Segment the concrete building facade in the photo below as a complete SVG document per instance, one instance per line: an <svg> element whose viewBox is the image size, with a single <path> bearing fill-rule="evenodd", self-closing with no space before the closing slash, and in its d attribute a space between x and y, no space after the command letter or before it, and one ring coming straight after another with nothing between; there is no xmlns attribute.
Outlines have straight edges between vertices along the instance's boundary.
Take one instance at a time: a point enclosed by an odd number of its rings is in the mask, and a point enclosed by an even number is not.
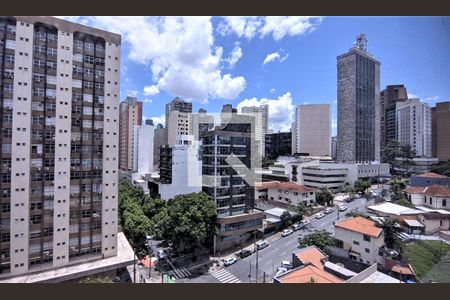
<svg viewBox="0 0 450 300"><path fill-rule="evenodd" d="M404 101L408 99L406 87L403 85L388 85L380 94L380 141L381 147L385 146L392 140L396 139L396 103Z"/></svg>
<svg viewBox="0 0 450 300"><path fill-rule="evenodd" d="M153 160L155 168L159 168L160 158L160 146L165 144L165 133L166 129L164 128L162 124L158 124L155 129L154 132L154 141L153 156Z"/></svg>
<svg viewBox="0 0 450 300"><path fill-rule="evenodd" d="M261 157L265 155L265 138L269 128L269 107L266 103L265 105L258 106L244 107L242 109L242 114L247 114L251 115L255 117L255 137L258 144L259 149L259 153Z"/></svg>
<svg viewBox="0 0 450 300"><path fill-rule="evenodd" d="M450 101L444 102L436 103L436 107L431 108L432 120L432 156L437 158L442 161L449 160L450 158Z"/></svg>
<svg viewBox="0 0 450 300"><path fill-rule="evenodd" d="M416 151L416 156L421 157L431 157L431 109L429 105L420 101L419 99L411 99L396 103L396 138L400 144L406 144L411 145L412 149Z"/></svg>
<svg viewBox="0 0 450 300"><path fill-rule="evenodd" d="M300 105L296 107L295 118L295 131L296 153L304 153L313 156L331 156L331 108L330 104L309 104L307 105Z"/></svg>
<svg viewBox="0 0 450 300"><path fill-rule="evenodd" d="M153 154L154 142L154 128L152 120L146 120L145 124L141 126L135 126L134 131L135 136L133 145L134 153L135 160L133 166L133 172L139 176L143 176L147 174L151 174L154 170Z"/></svg>
<svg viewBox="0 0 450 300"><path fill-rule="evenodd" d="M338 82L337 91L337 112L338 116L337 131L337 160L351 162L380 162L380 63L369 54L366 47L367 41L365 35L362 34L357 37L356 45L346 53L337 57Z"/></svg>
<svg viewBox="0 0 450 300"><path fill-rule="evenodd" d="M2 115L1 159L0 228L0 278L71 265L87 260L117 256L117 234L119 122L119 93L121 36L112 33L50 17L17 16L0 18L0 37L6 42L0 45L1 73L10 75L0 78L2 89L0 96Z"/></svg>
<svg viewBox="0 0 450 300"><path fill-rule="evenodd" d="M265 141L265 157L269 159L276 159L280 156L289 156L292 151L292 132L280 132L276 133L266 134Z"/></svg>
<svg viewBox="0 0 450 300"><path fill-rule="evenodd" d="M192 102L187 102L177 97L170 102L166 104L165 115L165 140L164 144L168 145L172 145L176 143L177 135L186 134L186 135L190 133L189 128L189 116L192 112ZM169 143L169 135L171 140L171 143Z"/></svg>
<svg viewBox="0 0 450 300"><path fill-rule="evenodd" d="M142 102L138 101L136 97L128 97L120 103L120 123L119 127L120 131L120 144L119 148L120 153L119 162L120 169L125 172L130 172L133 170L133 166L135 149L133 149L134 141L134 126L142 126Z"/></svg>

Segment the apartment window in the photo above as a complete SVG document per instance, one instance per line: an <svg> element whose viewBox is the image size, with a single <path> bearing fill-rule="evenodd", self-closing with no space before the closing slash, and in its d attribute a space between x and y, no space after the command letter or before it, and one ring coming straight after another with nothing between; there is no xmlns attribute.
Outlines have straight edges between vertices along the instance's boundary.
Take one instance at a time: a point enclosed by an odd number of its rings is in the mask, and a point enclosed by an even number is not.
<svg viewBox="0 0 450 300"><path fill-rule="evenodd" d="M86 51L94 51L94 44L92 43L85 42L84 47Z"/></svg>
<svg viewBox="0 0 450 300"><path fill-rule="evenodd" d="M72 82L72 87L77 88L81 88L82 86L82 82L81 80L73 79Z"/></svg>
<svg viewBox="0 0 450 300"><path fill-rule="evenodd" d="M105 52L105 47L103 45L97 44L96 44L95 48L97 52Z"/></svg>
<svg viewBox="0 0 450 300"><path fill-rule="evenodd" d="M102 83L97 83L96 81L95 86L95 88L98 90L103 91L104 89L104 84Z"/></svg>
<svg viewBox="0 0 450 300"><path fill-rule="evenodd" d="M57 55L57 49L53 48L48 48L47 50L47 54L50 56L56 57Z"/></svg>
<svg viewBox="0 0 450 300"><path fill-rule="evenodd" d="M370 249L366 248L365 247L365 252L368 253L370 253Z"/></svg>
<svg viewBox="0 0 450 300"><path fill-rule="evenodd" d="M442 199L442 206L446 206L446 200L448 199Z"/></svg>
<svg viewBox="0 0 450 300"><path fill-rule="evenodd" d="M88 55L84 55L84 62L90 64L94 64L95 58L92 56Z"/></svg>
<svg viewBox="0 0 450 300"><path fill-rule="evenodd" d="M93 89L93 82L89 81L83 81L84 88L89 89Z"/></svg>
<svg viewBox="0 0 450 300"><path fill-rule="evenodd" d="M4 69L3 74L3 78L12 79L14 78L14 70L10 69ZM0 73L1 75L1 70Z"/></svg>
<svg viewBox="0 0 450 300"><path fill-rule="evenodd" d="M14 51L15 47L15 41L13 40L8 40L7 38L5 45L6 48L9 49L13 49Z"/></svg>
<svg viewBox="0 0 450 300"><path fill-rule="evenodd" d="M83 41L81 40L74 40L74 48L79 49L83 49Z"/></svg>
<svg viewBox="0 0 450 300"><path fill-rule="evenodd" d="M368 242L372 241L371 240L370 236L366 235L363 235L363 240Z"/></svg>
<svg viewBox="0 0 450 300"><path fill-rule="evenodd" d="M34 67L39 68L45 68L46 63L45 60L37 59L36 58L33 62Z"/></svg>
<svg viewBox="0 0 450 300"><path fill-rule="evenodd" d="M5 58L4 60L6 64L14 64L15 59L14 55L9 54L5 54L4 56ZM0 58L1 60L1 56Z"/></svg>
<svg viewBox="0 0 450 300"><path fill-rule="evenodd" d="M354 246L355 245L359 245L359 242L357 241L353 241Z"/></svg>
<svg viewBox="0 0 450 300"><path fill-rule="evenodd" d="M8 93L12 94L13 92L13 84L4 84L3 91L6 93Z"/></svg>
<svg viewBox="0 0 450 300"><path fill-rule="evenodd" d="M82 62L83 60L83 55L79 53L75 53L73 56L73 60L77 62Z"/></svg>
<svg viewBox="0 0 450 300"><path fill-rule="evenodd" d="M104 58L102 58L96 57L95 60L95 64L100 66L104 66L105 65Z"/></svg>

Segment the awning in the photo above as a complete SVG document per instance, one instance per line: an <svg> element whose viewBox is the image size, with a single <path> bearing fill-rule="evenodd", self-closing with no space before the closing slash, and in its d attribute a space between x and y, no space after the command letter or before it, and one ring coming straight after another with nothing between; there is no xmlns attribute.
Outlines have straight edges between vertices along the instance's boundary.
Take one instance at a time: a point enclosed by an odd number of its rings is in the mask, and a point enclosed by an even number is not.
<svg viewBox="0 0 450 300"><path fill-rule="evenodd" d="M412 227L425 227L425 226L416 220L404 220L404 222L405 222L407 226Z"/></svg>

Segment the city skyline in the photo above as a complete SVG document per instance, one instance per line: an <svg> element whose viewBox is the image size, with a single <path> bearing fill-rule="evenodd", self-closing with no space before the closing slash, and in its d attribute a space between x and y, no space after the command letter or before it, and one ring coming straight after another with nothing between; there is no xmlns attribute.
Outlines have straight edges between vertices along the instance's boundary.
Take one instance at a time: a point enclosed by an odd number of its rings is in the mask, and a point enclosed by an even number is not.
<svg viewBox="0 0 450 300"><path fill-rule="evenodd" d="M297 17L275 18L180 18L128 17L130 22L122 22L124 17L64 17L70 20L121 33L123 38L121 94L121 100L130 95L144 102L143 118L153 118L155 124L164 123L164 105L177 96L193 102L193 111L204 108L211 112L218 112L224 103L229 103L236 107L249 106L264 102L269 104L269 126L276 131L289 131L294 116L295 106L306 103L317 104L332 104L332 135L336 135L337 108L336 75L336 57L350 49L357 34L365 33L368 40L368 51L381 62L381 89L390 84L405 84L411 97L418 97L430 105L450 99L450 91L445 79L445 73L450 66L450 60L446 54L450 48L449 33L445 28L449 18L439 17L342 17L308 18ZM158 38L158 47L149 46ZM176 38L175 33L189 32ZM164 48L170 42L171 48Z"/></svg>

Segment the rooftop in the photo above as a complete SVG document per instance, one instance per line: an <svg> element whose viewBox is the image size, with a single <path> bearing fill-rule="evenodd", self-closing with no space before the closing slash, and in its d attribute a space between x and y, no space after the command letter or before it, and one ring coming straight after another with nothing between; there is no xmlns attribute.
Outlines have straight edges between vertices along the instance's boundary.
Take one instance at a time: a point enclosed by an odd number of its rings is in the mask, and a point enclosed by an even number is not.
<svg viewBox="0 0 450 300"><path fill-rule="evenodd" d="M279 189L288 190L301 193L314 192L317 190L314 188L307 187L303 185L297 184L293 182L287 182L271 181L269 182L264 182L256 183L255 186L256 189Z"/></svg>
<svg viewBox="0 0 450 300"><path fill-rule="evenodd" d="M281 216L284 212L288 212L287 210L280 208L271 208L273 209L265 210L264 213L272 215L279 217L281 217Z"/></svg>
<svg viewBox="0 0 450 300"><path fill-rule="evenodd" d="M428 173L424 173L422 174L416 175L416 177L420 177L433 178L449 178L446 176L442 175L432 172L426 172Z"/></svg>
<svg viewBox="0 0 450 300"><path fill-rule="evenodd" d="M309 263L319 268L323 269L323 265L321 261L323 259L327 257L324 253L314 246L311 246L304 248L294 253L301 262L305 265Z"/></svg>
<svg viewBox="0 0 450 300"><path fill-rule="evenodd" d="M429 220L435 220L450 219L450 214L442 214L438 212L427 212L420 215L422 215L424 219Z"/></svg>
<svg viewBox="0 0 450 300"><path fill-rule="evenodd" d="M356 217L354 218L345 219L335 224L335 227L337 227L349 230L356 232L374 237L378 237L381 233L383 228L377 227L375 222L362 217Z"/></svg>
<svg viewBox="0 0 450 300"><path fill-rule="evenodd" d="M377 205L373 205L368 207L368 209L377 212L393 215L398 215L396 216L403 215L409 215L420 214L422 211L415 209L413 209L403 206L392 203L387 202Z"/></svg>
<svg viewBox="0 0 450 300"><path fill-rule="evenodd" d="M425 227L425 226L416 220L409 220L407 219L403 221L410 227Z"/></svg>
<svg viewBox="0 0 450 300"><path fill-rule="evenodd" d="M436 197L450 197L450 188L442 185L435 184L427 187L409 187L404 190L404 192L411 194L418 194Z"/></svg>
<svg viewBox="0 0 450 300"><path fill-rule="evenodd" d="M308 266L303 266L292 270L284 274L277 278L281 283L307 283L312 281L310 280L314 280L314 283L342 283L343 280L313 265L306 265Z"/></svg>

